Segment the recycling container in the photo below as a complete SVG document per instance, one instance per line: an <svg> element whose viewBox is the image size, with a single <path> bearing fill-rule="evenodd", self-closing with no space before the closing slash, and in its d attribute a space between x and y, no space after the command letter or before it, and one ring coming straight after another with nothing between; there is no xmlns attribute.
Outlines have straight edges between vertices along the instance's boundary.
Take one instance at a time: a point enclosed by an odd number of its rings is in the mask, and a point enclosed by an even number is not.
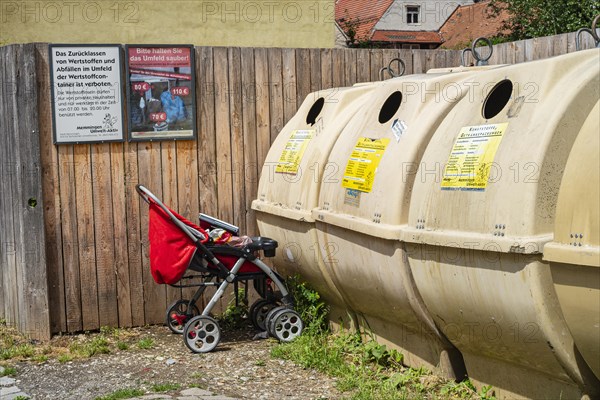
<svg viewBox="0 0 600 400"><path fill-rule="evenodd" d="M597 264L584 254L586 248L598 255L597 223L595 237L586 210L594 208L597 222L597 169L594 183L576 175L583 169L597 167L597 149L600 50L594 49L538 61L483 71L472 77L470 95L463 96L436 128L419 164L417 175L409 201L408 225L401 234L415 287L436 326L462 353L469 378L478 386L491 384L500 398L598 398L600 384L593 370L598 353L597 331L598 303ZM560 253L565 244L571 243L574 249ZM595 191L596 201L582 199ZM571 233L584 234L583 238L570 238ZM557 210L560 188L562 204ZM587 306L577 302L595 302Z"/></svg>
<svg viewBox="0 0 600 400"><path fill-rule="evenodd" d="M352 116L363 106L366 99L364 95L380 83L370 83L347 88L336 88L324 90L309 94L294 117L286 124L273 143L268 153L261 173L258 190L258 198L251 204L256 213L257 223L261 235L275 239L279 242L280 248L273 260L276 270L285 276L293 276L299 274L317 290L330 307L330 318L335 325L352 323L353 315L344 304L336 287L332 282L328 268L322 263L311 211L316 206L321 180L328 181L336 166L327 164L327 157L341 130Z"/></svg>
<svg viewBox="0 0 600 400"><path fill-rule="evenodd" d="M556 293L567 324L580 354L596 375L600 378L600 153L600 103L597 102L583 126L577 138L568 158L558 197L553 241L544 246L544 259L549 262Z"/></svg>
<svg viewBox="0 0 600 400"><path fill-rule="evenodd" d="M429 74L412 75L389 80L371 92L365 107L355 114L343 130L329 156L328 165L336 166L331 175L321 181L318 208L313 211L321 253L334 283L348 307L358 315L359 327L382 343L402 351L406 365L433 369L455 379L464 377L464 366L460 354L439 329L424 304L413 279L404 245L400 240L403 228L407 224L412 187L419 178L417 172L420 160L434 131L464 96L468 95L473 77L485 69L461 68L457 73L447 70Z"/></svg>

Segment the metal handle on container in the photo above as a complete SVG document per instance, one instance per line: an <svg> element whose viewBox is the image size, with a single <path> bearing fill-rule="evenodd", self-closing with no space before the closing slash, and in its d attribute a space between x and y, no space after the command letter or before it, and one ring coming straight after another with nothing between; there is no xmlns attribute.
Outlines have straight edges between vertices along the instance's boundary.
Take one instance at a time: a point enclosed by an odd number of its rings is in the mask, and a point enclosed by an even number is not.
<svg viewBox="0 0 600 400"><path fill-rule="evenodd" d="M592 23L591 28L582 28L577 31L576 36L576 52L582 49L581 42L581 33L585 32L591 35L595 42L595 47L600 48L600 36L598 35L597 28L598 23L600 20L600 14L593 19Z"/></svg>

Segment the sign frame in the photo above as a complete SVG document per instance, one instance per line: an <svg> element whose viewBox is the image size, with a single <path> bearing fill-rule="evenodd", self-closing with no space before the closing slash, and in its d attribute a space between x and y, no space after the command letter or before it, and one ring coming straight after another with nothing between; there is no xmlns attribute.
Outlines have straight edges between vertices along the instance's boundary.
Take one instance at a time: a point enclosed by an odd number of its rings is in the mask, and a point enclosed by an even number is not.
<svg viewBox="0 0 600 400"><path fill-rule="evenodd" d="M197 122L196 83L195 46L192 44L127 44L125 47L125 75L127 116L127 133L129 142L160 141L164 141L197 140L198 135ZM171 135L167 136L161 135L148 135L141 137L134 137L133 132L133 128L131 107L133 94L131 78L131 70L129 56L129 48L188 48L190 52L190 94L191 102L190 107L191 113L187 118L191 120L191 126L192 134L180 135Z"/></svg>
<svg viewBox="0 0 600 400"><path fill-rule="evenodd" d="M51 101L52 113L53 145L68 144L87 144L100 143L125 142L125 114L123 104L124 97L123 84L124 71L123 64L123 50L121 44L108 43L96 44L74 44L60 43L56 44L50 43L48 47L50 78ZM53 64L53 48L88 48L93 49L102 47L112 47L118 49L118 64L119 80L118 84L120 99L120 105L119 109L121 122L120 127L121 129L120 138L105 140L100 139L92 140L59 140L56 122L56 111L57 113L55 90L57 89L55 80Z"/></svg>

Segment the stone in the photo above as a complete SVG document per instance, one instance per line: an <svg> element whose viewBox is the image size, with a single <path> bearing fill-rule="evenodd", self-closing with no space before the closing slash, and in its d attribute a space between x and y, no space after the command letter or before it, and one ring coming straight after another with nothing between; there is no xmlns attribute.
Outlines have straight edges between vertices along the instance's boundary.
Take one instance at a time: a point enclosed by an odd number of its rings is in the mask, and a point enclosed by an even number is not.
<svg viewBox="0 0 600 400"><path fill-rule="evenodd" d="M0 387L0 399L2 399L4 400L5 396L11 395L12 394L17 393L21 391L18 387L14 386L9 386L11 387Z"/></svg>
<svg viewBox="0 0 600 400"><path fill-rule="evenodd" d="M11 386L15 384L16 380L14 378L6 377L6 376L0 378L0 387L2 387Z"/></svg>
<svg viewBox="0 0 600 400"><path fill-rule="evenodd" d="M181 396L188 396L186 397L193 396L213 396L213 393L209 391L203 389L197 388L190 388L184 390L180 392Z"/></svg>
<svg viewBox="0 0 600 400"><path fill-rule="evenodd" d="M2 397L2 400L13 400L17 398L28 398L29 400L29 396L25 393L21 391L20 391L13 393L5 397Z"/></svg>

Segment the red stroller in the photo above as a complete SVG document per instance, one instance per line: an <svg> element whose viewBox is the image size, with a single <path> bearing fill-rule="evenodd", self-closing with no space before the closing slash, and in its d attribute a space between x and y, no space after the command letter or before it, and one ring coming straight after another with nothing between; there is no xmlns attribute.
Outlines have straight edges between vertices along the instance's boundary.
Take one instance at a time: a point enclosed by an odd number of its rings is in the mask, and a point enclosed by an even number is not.
<svg viewBox="0 0 600 400"><path fill-rule="evenodd" d="M178 300L168 308L166 322L171 331L182 334L185 344L195 353L211 352L218 344L221 337L221 330L216 320L209 316L211 311L228 286L234 284L237 299L238 283L252 281L255 288L262 298L251 306L249 316L254 326L285 342L292 341L302 333L303 323L299 315L293 308L293 301L281 277L267 266L258 256L261 250L265 257L273 257L278 245L276 241L262 237L252 237L250 243L242 247L235 247L212 240L207 230L222 229L237 237L240 228L200 213L200 226L195 225L166 206L144 186L138 184L135 189L149 205L149 223L150 265L153 278L159 284L168 284L175 287L198 287L191 300ZM217 290L201 313L196 304L208 286L215 286ZM198 274L184 276L188 270ZM182 284L184 280L192 283Z"/></svg>

